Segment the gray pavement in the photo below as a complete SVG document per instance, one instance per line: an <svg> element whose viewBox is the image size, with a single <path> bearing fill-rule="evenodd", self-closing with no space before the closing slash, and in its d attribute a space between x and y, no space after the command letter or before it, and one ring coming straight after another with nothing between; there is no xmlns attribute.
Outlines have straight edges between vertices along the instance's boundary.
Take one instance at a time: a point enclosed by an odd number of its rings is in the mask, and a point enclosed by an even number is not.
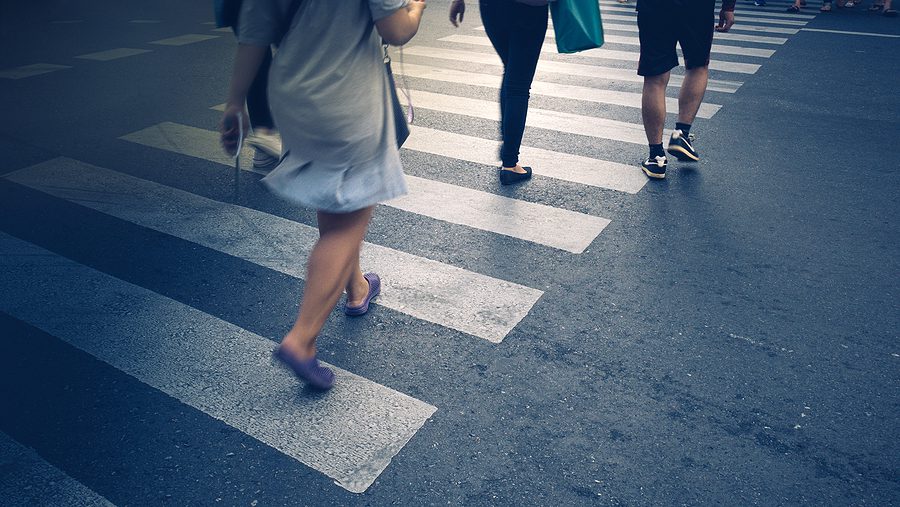
<svg viewBox="0 0 900 507"><path fill-rule="evenodd" d="M523 148L537 175L526 185L500 188L495 173L498 66L472 3L462 28L449 25L446 1L430 1L423 27L393 65L409 86L416 111L412 138L401 156L416 193L410 199L379 207L367 238L364 262L385 274L385 293L365 318L348 319L335 311L319 340L323 359L340 370L338 389L323 396L305 390L266 358L295 315L316 216L268 195L255 172L241 171L241 194L235 198L233 169L217 150L214 135L236 45L230 33L215 31L208 2L134 1L2 5L0 11L0 264L0 492L3 504L464 505L890 505L900 503L898 430L900 418L900 314L898 304L897 162L891 150L900 137L900 23L857 8L819 15L814 3L799 16L786 15L783 1L759 8L740 1L733 38L717 38L706 113L693 127L704 160L695 167L672 164L666 181L645 181L637 166L647 149L640 138L639 80L631 10L603 0L609 40L602 51L579 55L542 54Z"/></svg>

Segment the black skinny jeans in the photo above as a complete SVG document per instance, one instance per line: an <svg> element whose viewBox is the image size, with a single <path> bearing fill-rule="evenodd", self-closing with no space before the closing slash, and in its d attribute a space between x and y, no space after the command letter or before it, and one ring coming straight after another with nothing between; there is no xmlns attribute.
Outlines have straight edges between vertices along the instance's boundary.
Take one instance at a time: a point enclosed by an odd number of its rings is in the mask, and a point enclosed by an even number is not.
<svg viewBox="0 0 900 507"><path fill-rule="evenodd" d="M500 154L504 167L514 167L518 162L518 157L525 126L530 90L548 25L548 6L533 7L511 0L480 0L480 12L487 35L504 65L504 71L500 94L501 122L500 126L502 143Z"/></svg>

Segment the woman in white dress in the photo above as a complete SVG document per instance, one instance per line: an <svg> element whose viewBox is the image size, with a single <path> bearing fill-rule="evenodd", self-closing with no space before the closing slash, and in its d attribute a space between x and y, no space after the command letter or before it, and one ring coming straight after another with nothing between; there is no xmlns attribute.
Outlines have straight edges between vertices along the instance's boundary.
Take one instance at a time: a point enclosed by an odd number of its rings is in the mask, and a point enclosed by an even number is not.
<svg viewBox="0 0 900 507"><path fill-rule="evenodd" d="M238 119L243 120L243 132L247 131L245 104L248 89L270 45L278 45L269 76L269 99L274 120L282 136L284 153L281 162L263 181L275 195L317 211L320 236L309 257L300 314L274 354L300 378L316 388L329 389L334 383L333 371L319 365L316 356L316 338L344 289L348 293L343 312L349 315L364 315L370 302L380 292L380 281L376 273L362 273L359 264L360 247L376 204L407 193L400 162L381 41L396 45L404 44L416 34L425 6L424 0L245 0L240 20L241 28L231 87L221 126L223 148L232 155L238 147Z"/></svg>

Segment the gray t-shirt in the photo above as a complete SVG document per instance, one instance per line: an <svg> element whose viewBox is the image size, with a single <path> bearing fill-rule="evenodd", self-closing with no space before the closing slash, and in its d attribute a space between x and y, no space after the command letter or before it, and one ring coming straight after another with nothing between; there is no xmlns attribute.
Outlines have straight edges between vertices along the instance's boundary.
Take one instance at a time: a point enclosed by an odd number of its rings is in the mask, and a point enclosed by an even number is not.
<svg viewBox="0 0 900 507"><path fill-rule="evenodd" d="M410 0L302 0L286 35L281 35L292 0L245 0L240 20L239 40L242 44L266 46L279 43L269 75L269 103L286 149L306 160L329 165L357 165L384 158L384 150L397 149L387 76L384 69L381 40L373 23L407 5Z"/></svg>

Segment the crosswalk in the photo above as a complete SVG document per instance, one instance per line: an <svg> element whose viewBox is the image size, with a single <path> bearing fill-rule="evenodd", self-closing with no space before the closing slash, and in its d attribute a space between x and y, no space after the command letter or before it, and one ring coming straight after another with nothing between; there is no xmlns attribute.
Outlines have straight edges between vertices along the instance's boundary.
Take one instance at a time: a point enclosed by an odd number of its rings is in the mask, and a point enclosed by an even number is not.
<svg viewBox="0 0 900 507"><path fill-rule="evenodd" d="M401 450L442 408L342 369L340 357L333 361L340 382L325 397L296 396L294 380L269 362L274 342L226 320L5 233L0 233L3 269L17 275L0 279L0 311L54 336L154 388L254 438L326 476L351 493L366 492ZM528 144L543 137L572 136L635 148L647 144L642 125L634 121L641 107L640 78L635 72L639 46L634 10L613 1L602 0L607 47L573 55L556 54L550 29L532 91L534 96L553 101L551 105L533 105L528 114L529 136L520 156L541 177L631 198L648 183L626 150L599 158L592 151ZM306 257L318 235L314 227L237 203L218 200L118 170L60 156L5 175L6 181L156 233L162 233L298 280L304 280ZM443 120L414 124L404 153L451 160L487 171L496 171L499 142L491 137L446 127L461 122L499 123L497 96L502 65L481 28L474 23L455 34L405 48L394 71L409 84L413 106ZM361 265L382 275L383 289L377 305L446 330L461 350L474 342L500 345L546 296L543 287L510 281L418 254L373 243L364 244ZM578 258L613 223L611 219L485 188L409 175L410 195L383 204L420 222L451 224L564 259ZM708 98L698 116L707 120L727 109L729 100L812 16L787 14L763 9L747 13L730 34L716 34ZM214 165L228 179L233 161L221 152L216 131L172 118L119 136L124 146ZM81 55L82 60L113 61L145 50L122 48ZM205 34L190 34L153 42L174 47L215 38ZM670 95L666 107L674 113L678 101ZM676 69L670 82L680 84L683 74ZM45 474L64 474L47 465ZM8 445L0 432L0 447Z"/></svg>

